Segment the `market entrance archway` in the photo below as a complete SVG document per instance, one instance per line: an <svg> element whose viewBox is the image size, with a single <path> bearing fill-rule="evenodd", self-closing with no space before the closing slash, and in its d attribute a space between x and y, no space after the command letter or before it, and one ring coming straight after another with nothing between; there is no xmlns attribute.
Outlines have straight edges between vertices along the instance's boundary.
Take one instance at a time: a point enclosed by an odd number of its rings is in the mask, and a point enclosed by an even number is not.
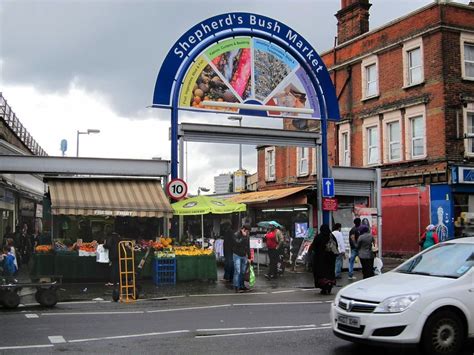
<svg viewBox="0 0 474 355"><path fill-rule="evenodd" d="M261 15L239 12L222 14L205 20L188 30L174 45L164 60L157 78L153 99L153 107L171 109L171 178L178 177L178 110L187 110L223 113L237 113L248 116L259 116L280 117L296 119L321 119L322 154L321 175L325 177L329 176L327 153L327 119L339 120L340 116L336 93L327 69L314 48L298 33L281 22ZM329 214L322 218L328 223Z"/></svg>

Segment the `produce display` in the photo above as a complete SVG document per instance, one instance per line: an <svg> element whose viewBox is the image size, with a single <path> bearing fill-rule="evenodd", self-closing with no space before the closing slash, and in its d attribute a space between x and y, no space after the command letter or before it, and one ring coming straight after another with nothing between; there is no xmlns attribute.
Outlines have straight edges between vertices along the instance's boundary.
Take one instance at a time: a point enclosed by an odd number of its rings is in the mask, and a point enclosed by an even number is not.
<svg viewBox="0 0 474 355"><path fill-rule="evenodd" d="M165 259L171 258L175 258L175 254L176 255L172 248L167 248L159 251L155 251L155 257L158 258L167 258Z"/></svg>
<svg viewBox="0 0 474 355"><path fill-rule="evenodd" d="M174 250L175 254L181 256L193 256L208 255L212 255L213 251L210 249L205 249L199 248L195 246L182 246L180 247L175 247Z"/></svg>
<svg viewBox="0 0 474 355"><path fill-rule="evenodd" d="M238 102L238 101L234 94L229 90L227 86L209 64L207 65L198 78L193 88L193 96L190 105L196 108L210 108L218 110L224 110L224 108L212 107L205 107L202 101L233 102Z"/></svg>
<svg viewBox="0 0 474 355"><path fill-rule="evenodd" d="M53 249L51 245L40 245L35 247L35 252L38 253L50 253L54 250Z"/></svg>

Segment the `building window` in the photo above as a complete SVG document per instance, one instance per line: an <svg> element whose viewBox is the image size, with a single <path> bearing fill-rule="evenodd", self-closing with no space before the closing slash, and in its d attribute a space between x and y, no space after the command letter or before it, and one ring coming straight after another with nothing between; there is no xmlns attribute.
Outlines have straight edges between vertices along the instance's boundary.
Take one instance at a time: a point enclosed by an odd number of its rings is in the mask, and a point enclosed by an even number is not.
<svg viewBox="0 0 474 355"><path fill-rule="evenodd" d="M275 181L276 177L275 170L275 147L270 147L265 149L265 180L268 181Z"/></svg>
<svg viewBox="0 0 474 355"><path fill-rule="evenodd" d="M350 144L351 146L350 137L350 124L346 123L339 126L339 165L344 166L351 166Z"/></svg>
<svg viewBox="0 0 474 355"><path fill-rule="evenodd" d="M297 150L297 175L300 176L307 176L309 171L309 148L307 147L298 147Z"/></svg>
<svg viewBox="0 0 474 355"><path fill-rule="evenodd" d="M372 56L362 61L362 95L363 95L362 99L366 99L378 96L379 92L378 77L378 60L376 56Z"/></svg>
<svg viewBox="0 0 474 355"><path fill-rule="evenodd" d="M407 160L412 159L418 159L426 157L426 139L425 116L425 109L424 105L414 107L406 109L406 128L407 140L406 138L407 146Z"/></svg>
<svg viewBox="0 0 474 355"><path fill-rule="evenodd" d="M402 121L401 110L391 111L393 112L384 113L383 124L383 145L384 149L383 156L383 160L387 162L394 162L402 160L402 125Z"/></svg>
<svg viewBox="0 0 474 355"><path fill-rule="evenodd" d="M368 165L376 164L378 161L378 128L376 127L370 127L368 128L367 129L367 145L368 149L367 151L368 161Z"/></svg>
<svg viewBox="0 0 474 355"><path fill-rule="evenodd" d="M372 116L374 117L364 119L362 130L363 136L363 159L364 165L371 165L380 164L380 156L379 151L380 147L379 136L379 116Z"/></svg>
<svg viewBox="0 0 474 355"><path fill-rule="evenodd" d="M401 159L401 153L400 130L400 124L401 123L398 121L387 123L388 141L388 161L397 161Z"/></svg>
<svg viewBox="0 0 474 355"><path fill-rule="evenodd" d="M470 34L461 34L461 54L462 62L462 75L463 79L474 80L474 35Z"/></svg>
<svg viewBox="0 0 474 355"><path fill-rule="evenodd" d="M418 38L406 43L405 43L403 48L404 54L403 67L404 65L404 86L409 86L419 84L424 81L423 58L422 38Z"/></svg>
<svg viewBox="0 0 474 355"><path fill-rule="evenodd" d="M465 142L466 146L465 147L466 155L470 156L474 156L474 103L469 103L466 108L463 109L464 113L464 118L465 122L464 124L465 128L465 132L464 132L466 137Z"/></svg>

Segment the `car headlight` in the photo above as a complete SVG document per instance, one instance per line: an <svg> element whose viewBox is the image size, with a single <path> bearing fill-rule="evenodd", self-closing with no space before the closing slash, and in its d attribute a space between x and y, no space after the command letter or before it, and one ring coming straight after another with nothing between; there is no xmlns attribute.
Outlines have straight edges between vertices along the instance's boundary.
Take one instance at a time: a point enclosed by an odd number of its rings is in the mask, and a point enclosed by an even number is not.
<svg viewBox="0 0 474 355"><path fill-rule="evenodd" d="M376 313L399 313L404 311L407 309L419 298L420 294L410 294L406 295L402 295L388 298L383 301L378 305L374 311Z"/></svg>
<svg viewBox="0 0 474 355"><path fill-rule="evenodd" d="M341 299L340 293L339 291L336 295L335 299L334 300L334 305L336 305L336 307L339 303L340 297Z"/></svg>

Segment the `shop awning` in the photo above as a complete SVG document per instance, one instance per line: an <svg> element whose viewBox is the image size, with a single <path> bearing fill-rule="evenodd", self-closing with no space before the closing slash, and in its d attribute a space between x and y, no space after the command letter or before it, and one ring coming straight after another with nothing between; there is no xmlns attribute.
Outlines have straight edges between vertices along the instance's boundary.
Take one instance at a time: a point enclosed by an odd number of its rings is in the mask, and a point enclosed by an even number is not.
<svg viewBox="0 0 474 355"><path fill-rule="evenodd" d="M243 193L239 195L235 195L228 199L230 201L239 203L250 204L264 203L269 201L281 199L299 192L308 188L308 186L299 186L297 187L271 190Z"/></svg>
<svg viewBox="0 0 474 355"><path fill-rule="evenodd" d="M149 217L172 217L172 208L162 189L160 181L155 179L104 179L100 178L80 179L70 178L72 179L48 179L48 183L51 197L52 213L56 215L114 216Z"/></svg>

